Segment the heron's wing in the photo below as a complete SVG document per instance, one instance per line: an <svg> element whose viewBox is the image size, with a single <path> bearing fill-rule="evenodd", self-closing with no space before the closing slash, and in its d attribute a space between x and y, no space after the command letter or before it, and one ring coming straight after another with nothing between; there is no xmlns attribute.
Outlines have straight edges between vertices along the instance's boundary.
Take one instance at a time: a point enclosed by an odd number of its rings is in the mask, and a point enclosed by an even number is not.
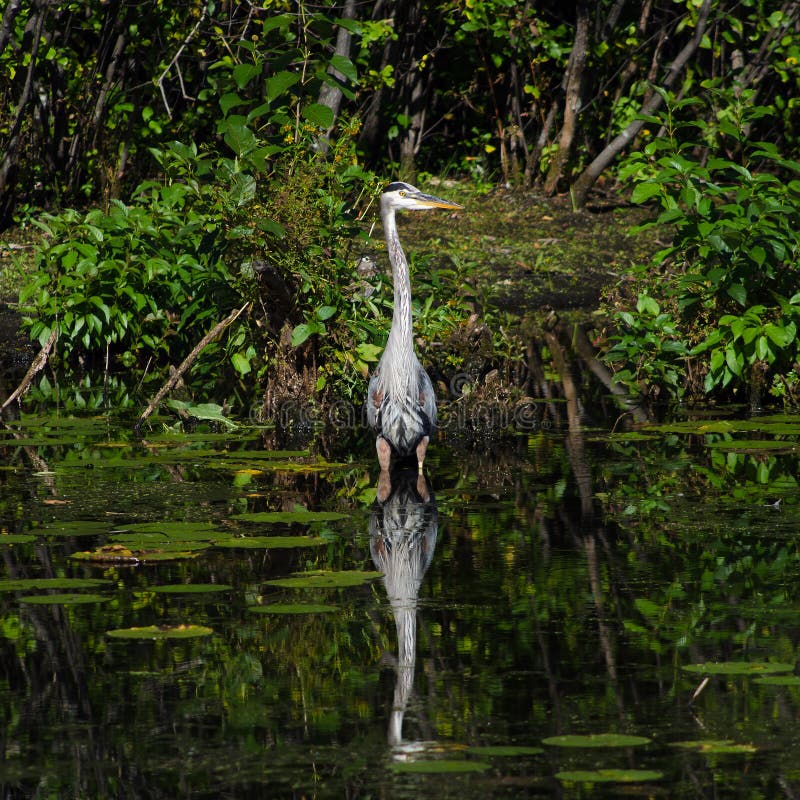
<svg viewBox="0 0 800 800"><path fill-rule="evenodd" d="M419 402L422 409L430 422L431 428L431 434L437 428L437 410L434 389L430 378L425 370L420 365L419 370L418 384L419 386Z"/></svg>
<svg viewBox="0 0 800 800"><path fill-rule="evenodd" d="M379 421L378 416L383 397L383 393L379 386L379 371L376 370L369 382L366 403L366 413L368 424L374 429L379 428Z"/></svg>

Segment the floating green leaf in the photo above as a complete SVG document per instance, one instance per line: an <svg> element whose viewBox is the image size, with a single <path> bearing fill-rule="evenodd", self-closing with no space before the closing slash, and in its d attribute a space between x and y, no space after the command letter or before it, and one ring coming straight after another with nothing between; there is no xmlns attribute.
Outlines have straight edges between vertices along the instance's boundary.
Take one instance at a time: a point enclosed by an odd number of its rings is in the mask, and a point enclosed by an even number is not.
<svg viewBox="0 0 800 800"><path fill-rule="evenodd" d="M338 512L312 511L302 508L297 508L292 512L263 512L245 513L234 516L233 519L239 521L269 523L289 523L296 522L307 523L325 521L334 521L346 518L348 515Z"/></svg>
<svg viewBox="0 0 800 800"><path fill-rule="evenodd" d="M208 523L198 523L182 521L170 521L168 522L154 522L136 523L119 527L114 530L115 540L122 540L123 535L138 533L142 534L146 533L159 534L172 540L179 541L209 541L220 535L229 535L229 533L220 530L218 526Z"/></svg>
<svg viewBox="0 0 800 800"><path fill-rule="evenodd" d="M761 677L754 680L754 683L773 686L800 686L800 676L796 675L768 675L770 676Z"/></svg>
<svg viewBox="0 0 800 800"><path fill-rule="evenodd" d="M478 746L470 747L468 752L475 755L490 757L515 757L540 754L544 752L542 748L531 746L501 745L495 745L491 746Z"/></svg>
<svg viewBox="0 0 800 800"><path fill-rule="evenodd" d="M599 733L601 734L578 735L561 735L547 738L542 740L543 744L554 746L576 748L612 748L638 746L650 743L650 739L646 737L613 733Z"/></svg>
<svg viewBox="0 0 800 800"><path fill-rule="evenodd" d="M38 589L66 590L71 589L93 589L111 585L111 581L100 579L66 578L34 578L30 579L6 579L0 580L0 592L7 591L28 591Z"/></svg>
<svg viewBox="0 0 800 800"><path fill-rule="evenodd" d="M708 675L738 676L757 675L763 675L772 673L791 672L794 668L793 664L777 662L752 662L733 661L729 662L710 662L683 666L683 671Z"/></svg>
<svg viewBox="0 0 800 800"><path fill-rule="evenodd" d="M248 611L259 614L272 615L296 615L330 613L338 610L336 606L319 604L271 604L260 606L249 606Z"/></svg>
<svg viewBox="0 0 800 800"><path fill-rule="evenodd" d="M76 593L65 593L63 594L35 595L18 598L20 602L28 604L57 605L73 605L105 602L111 599L107 596L87 593L82 594Z"/></svg>
<svg viewBox="0 0 800 800"><path fill-rule="evenodd" d="M261 549L295 548L304 547L314 547L326 544L325 540L319 537L301 536L253 536L249 537L243 537L219 539L215 542L216 546L228 548Z"/></svg>
<svg viewBox="0 0 800 800"><path fill-rule="evenodd" d="M707 446L714 449L731 452L758 452L762 451L791 450L797 449L799 445L797 441L790 441L771 439L765 439L763 440L726 440L722 441L708 442Z"/></svg>
<svg viewBox="0 0 800 800"><path fill-rule="evenodd" d="M47 524L33 530L37 535L67 537L71 537L94 536L108 531L109 527L108 523L97 521L60 521Z"/></svg>
<svg viewBox="0 0 800 800"><path fill-rule="evenodd" d="M367 571L354 571L300 573L293 577L268 581L265 584L285 588L311 589L326 588L340 588L360 585L381 576L381 572Z"/></svg>
<svg viewBox="0 0 800 800"><path fill-rule="evenodd" d="M490 765L484 762L463 760L427 760L393 763L390 768L395 772L429 774L482 772L489 769Z"/></svg>
<svg viewBox="0 0 800 800"><path fill-rule="evenodd" d="M747 754L756 752L756 747L751 744L739 744L735 743L731 740L697 740L695 741L681 741L672 743L672 746L696 751L709 754L736 754L743 753Z"/></svg>
<svg viewBox="0 0 800 800"><path fill-rule="evenodd" d="M586 770L564 771L556 773L556 778L563 782L586 783L607 783L611 782L630 783L654 781L659 780L663 777L663 773L651 770L621 769L602 769L598 770Z"/></svg>
<svg viewBox="0 0 800 800"><path fill-rule="evenodd" d="M177 584L159 585L148 587L149 591L166 594L199 594L225 592L233 589L233 586L225 584L216 584L199 583L195 584Z"/></svg>
<svg viewBox="0 0 800 800"><path fill-rule="evenodd" d="M119 543L102 546L93 551L82 551L71 554L70 558L75 560L105 563L136 564L143 562L182 560L195 558L207 547L200 543L195 544L193 549L188 549L185 545L177 548L166 543L150 550L143 547L137 549Z"/></svg>
<svg viewBox="0 0 800 800"><path fill-rule="evenodd" d="M120 639L142 639L151 640L174 639L183 639L207 636L213 633L213 629L198 625L158 626L152 625L144 627L134 627L107 631L107 636Z"/></svg>
<svg viewBox="0 0 800 800"><path fill-rule="evenodd" d="M28 534L5 534L0 536L0 545L24 544L36 540L36 536Z"/></svg>

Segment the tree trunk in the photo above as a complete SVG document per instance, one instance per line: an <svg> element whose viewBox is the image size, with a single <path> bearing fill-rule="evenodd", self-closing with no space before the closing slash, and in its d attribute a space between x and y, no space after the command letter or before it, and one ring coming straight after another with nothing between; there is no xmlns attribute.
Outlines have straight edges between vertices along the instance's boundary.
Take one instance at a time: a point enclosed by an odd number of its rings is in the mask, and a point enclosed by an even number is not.
<svg viewBox="0 0 800 800"><path fill-rule="evenodd" d="M11 38L14 26L14 22L21 4L21 0L10 0L3 13L2 20L0 23L0 54L1 56Z"/></svg>
<svg viewBox="0 0 800 800"><path fill-rule="evenodd" d="M0 203L0 223L3 223L12 210L14 201L12 187L18 166L18 157L23 125L23 121L29 112L29 106L34 99L35 77L39 49L48 8L48 0L42 0L33 11L26 28L24 37L31 47L22 51L30 54L24 82L18 100L15 116L9 131L0 166L0 195L3 199Z"/></svg>
<svg viewBox="0 0 800 800"><path fill-rule="evenodd" d="M318 145L320 152L327 153L330 145L329 137L337 118L343 94L342 90L338 84L330 83L324 83L319 93L318 102L330 108L333 113L333 124L326 134L318 139ZM335 55L349 59L352 36L351 30L343 26L339 26L336 42ZM356 7L355 0L346 0L342 13L342 19L349 20L355 19ZM345 82L347 77L333 67L329 67L328 71L336 81Z"/></svg>
<svg viewBox="0 0 800 800"><path fill-rule="evenodd" d="M589 19L588 8L584 2L578 4L575 36L570 60L564 108L564 119L557 150L553 157L544 186L545 193L551 195L555 193L569 158L575 136L581 103L581 86L586 57L588 41Z"/></svg>
<svg viewBox="0 0 800 800"><path fill-rule="evenodd" d="M599 176L610 164L629 144L645 124L644 119L635 119L621 133L617 135L589 165L578 178L571 188L573 207L577 209L584 207L589 191ZM699 13L694 35L681 51L672 63L662 84L663 89L670 90L677 80L686 64L698 48L706 28L712 0L704 0ZM640 113L644 116L652 116L663 103L663 96L656 91L643 106Z"/></svg>

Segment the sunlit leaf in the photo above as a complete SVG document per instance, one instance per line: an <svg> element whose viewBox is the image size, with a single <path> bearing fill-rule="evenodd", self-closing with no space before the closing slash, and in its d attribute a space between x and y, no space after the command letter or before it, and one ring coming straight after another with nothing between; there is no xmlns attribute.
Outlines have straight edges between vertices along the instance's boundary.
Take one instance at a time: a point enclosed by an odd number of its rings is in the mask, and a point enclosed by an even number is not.
<svg viewBox="0 0 800 800"><path fill-rule="evenodd" d="M20 602L28 604L55 605L73 605L105 602L111 599L107 596L103 596L95 594L64 593L64 594L34 595L19 598Z"/></svg>
<svg viewBox="0 0 800 800"><path fill-rule="evenodd" d="M29 534L2 534L0 537L0 545L5 545L22 544L35 541L37 537Z"/></svg>
<svg viewBox="0 0 800 800"><path fill-rule="evenodd" d="M107 630L106 635L112 638L125 639L142 639L149 640L172 639L183 639L207 636L213 634L213 629L198 625L183 625L162 627L151 625L152 626Z"/></svg>
<svg viewBox="0 0 800 800"><path fill-rule="evenodd" d="M566 783L608 783L612 782L623 783L632 783L656 781L664 777L662 772L651 770L621 769L599 769L597 770L583 770L563 771L556 773L555 777L559 780Z"/></svg>
<svg viewBox="0 0 800 800"><path fill-rule="evenodd" d="M405 773L430 774L449 774L479 772L484 772L490 768L490 764L478 761L456 760L424 760L404 762L395 762L391 764L391 771Z"/></svg>
<svg viewBox="0 0 800 800"><path fill-rule="evenodd" d="M343 519L348 515L339 512L317 511L311 511L301 508L297 508L292 512L255 512L236 515L231 518L237 521L268 523L289 523L294 522L307 523L325 521L333 521Z"/></svg>
<svg viewBox="0 0 800 800"><path fill-rule="evenodd" d="M747 754L756 752L756 747L751 744L737 744L730 740L710 740L683 741L673 742L672 746L696 751L708 754L731 754L742 753Z"/></svg>
<svg viewBox="0 0 800 800"><path fill-rule="evenodd" d="M327 588L340 588L360 585L381 576L380 572L352 570L354 571L326 572L319 572L300 574L293 577L266 581L266 585L276 586L284 588L312 589Z"/></svg>
<svg viewBox="0 0 800 800"><path fill-rule="evenodd" d="M754 683L762 685L775 686L800 686L800 675L770 675L754 679Z"/></svg>
<svg viewBox="0 0 800 800"><path fill-rule="evenodd" d="M197 594L218 593L232 590L233 586L225 584L209 584L198 583L194 584L175 584L157 585L148 587L148 591L166 594Z"/></svg>
<svg viewBox="0 0 800 800"><path fill-rule="evenodd" d="M339 610L336 606L319 604L268 604L270 605L249 606L248 611L259 614L270 615L295 615L329 613Z"/></svg>
<svg viewBox="0 0 800 800"><path fill-rule="evenodd" d="M510 745L494 745L492 746L474 746L469 748L469 753L481 756L490 757L516 757L541 754L545 751L541 747Z"/></svg>
<svg viewBox="0 0 800 800"><path fill-rule="evenodd" d="M542 740L543 744L560 747L577 748L610 748L639 746L649 743L651 739L641 736L611 733L602 733L598 734L578 735L561 735L547 738Z"/></svg>
<svg viewBox="0 0 800 800"><path fill-rule="evenodd" d="M778 662L757 662L732 661L728 662L711 662L687 665L681 667L685 672L709 675L736 676L761 675L772 673L790 672L794 670L794 664Z"/></svg>
<svg viewBox="0 0 800 800"><path fill-rule="evenodd" d="M28 591L36 589L52 589L56 590L77 589L92 589L112 585L111 581L102 579L80 578L32 578L30 579L6 579L0 580L0 592L7 591Z"/></svg>
<svg viewBox="0 0 800 800"><path fill-rule="evenodd" d="M230 537L218 539L215 543L216 547L231 548L256 549L268 549L314 547L326 544L326 540L318 537L302 536L251 536L249 537Z"/></svg>

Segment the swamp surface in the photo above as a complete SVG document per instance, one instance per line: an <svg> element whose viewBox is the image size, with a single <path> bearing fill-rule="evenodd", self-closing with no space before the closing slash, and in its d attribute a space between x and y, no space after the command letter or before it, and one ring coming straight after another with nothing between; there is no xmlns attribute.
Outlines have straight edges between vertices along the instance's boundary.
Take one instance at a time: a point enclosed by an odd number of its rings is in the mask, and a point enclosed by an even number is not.
<svg viewBox="0 0 800 800"><path fill-rule="evenodd" d="M493 447L463 448L450 428L430 450L424 478L397 470L387 499L376 499L378 476L371 438L359 429L341 430L328 446L291 450L274 430L249 426L175 434L156 419L138 437L120 416L23 415L0 430L0 689L2 720L0 792L4 798L483 798L566 797L777 798L800 793L798 752L800 597L798 472L800 417L681 410L668 420L623 425L617 417L569 425L570 410L555 400L527 407L507 426L515 433Z"/></svg>

